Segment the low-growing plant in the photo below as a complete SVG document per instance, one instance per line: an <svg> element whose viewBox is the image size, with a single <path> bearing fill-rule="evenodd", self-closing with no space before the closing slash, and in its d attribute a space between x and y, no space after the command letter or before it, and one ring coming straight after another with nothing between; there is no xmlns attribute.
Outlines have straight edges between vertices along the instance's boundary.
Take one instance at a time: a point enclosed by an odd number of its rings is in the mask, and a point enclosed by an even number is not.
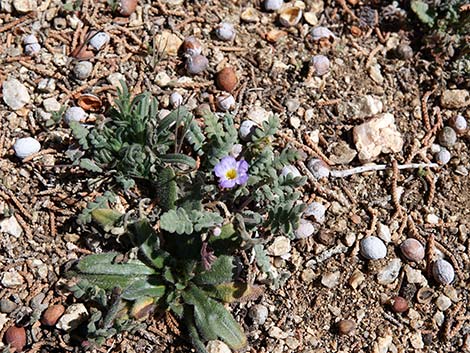
<svg viewBox="0 0 470 353"><path fill-rule="evenodd" d="M124 216L108 207L113 201L113 194L109 193L89 205L80 218L82 224L86 224L92 219L101 226L104 234L117 234L125 250L123 254L111 253L91 255L80 260L70 275L76 279L73 291L79 297L95 298L97 293L115 292L114 305L102 305L102 314L97 316L91 331L93 337L105 337L126 324L129 317L137 319L152 308L170 310L185 323L193 344L199 352L205 352L203 341L221 339L234 349L244 347L246 340L241 327L225 309L222 303L230 302L259 294L259 289L242 282L238 275L243 264L234 256L243 251L253 251L258 267L277 283L263 245L272 237L282 234L293 238L305 205L299 201L301 195L298 189L305 183L305 177L295 177L291 174L281 175L281 169L299 159L297 151L287 148L277 153L273 146L274 137L280 122L274 115L256 129L248 141L240 142L233 117L229 115L206 114L202 129L185 107L180 107L162 120L158 120L156 100L146 93L132 98L124 85L115 108L104 122L90 131L77 124L71 127L83 150L73 161L98 175L111 175L127 189L138 187L138 181L143 179L153 185L152 208L139 208L139 217L132 219L132 210Z"/></svg>

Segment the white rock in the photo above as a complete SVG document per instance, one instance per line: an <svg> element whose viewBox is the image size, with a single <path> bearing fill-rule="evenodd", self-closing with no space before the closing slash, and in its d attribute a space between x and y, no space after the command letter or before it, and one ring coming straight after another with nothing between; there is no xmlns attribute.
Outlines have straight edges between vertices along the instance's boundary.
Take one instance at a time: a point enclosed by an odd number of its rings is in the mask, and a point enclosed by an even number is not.
<svg viewBox="0 0 470 353"><path fill-rule="evenodd" d="M46 78L40 80L37 87L39 91L48 93L52 93L56 88L55 80L51 78Z"/></svg>
<svg viewBox="0 0 470 353"><path fill-rule="evenodd" d="M268 317L269 313L267 307L261 304L257 304L253 306L249 310L248 314L249 316L252 320L254 324L259 325L263 325L266 321Z"/></svg>
<svg viewBox="0 0 470 353"><path fill-rule="evenodd" d="M328 39L331 38L335 38L335 36L328 28L319 26L313 29L312 28L311 34L314 41L316 41L324 38Z"/></svg>
<svg viewBox="0 0 470 353"><path fill-rule="evenodd" d="M36 9L37 8L37 4L35 0L13 0L13 5L14 7L19 13L24 14L28 13Z"/></svg>
<svg viewBox="0 0 470 353"><path fill-rule="evenodd" d="M27 137L25 138L21 138L16 140L15 145L14 143L13 148L17 157L22 159L40 151L41 147L40 143L35 139L31 137Z"/></svg>
<svg viewBox="0 0 470 353"><path fill-rule="evenodd" d="M171 78L170 77L166 72L162 71L158 73L155 78L155 83L160 87L166 87L171 82Z"/></svg>
<svg viewBox="0 0 470 353"><path fill-rule="evenodd" d="M230 41L234 39L236 35L236 32L234 27L231 23L225 22L221 22L217 27L215 31L217 37L221 40L226 41Z"/></svg>
<svg viewBox="0 0 470 353"><path fill-rule="evenodd" d="M389 349L393 342L393 338L391 335L387 335L384 337L379 337L375 343L373 345L372 349L372 353L385 353L389 352Z"/></svg>
<svg viewBox="0 0 470 353"><path fill-rule="evenodd" d="M330 289L331 289L337 286L339 282L340 278L340 271L335 271L337 272L330 272L323 274L322 278L321 279L321 284L326 287Z"/></svg>
<svg viewBox="0 0 470 353"><path fill-rule="evenodd" d="M283 0L265 0L264 2L264 6L265 10L270 11L276 11L280 9L284 3Z"/></svg>
<svg viewBox="0 0 470 353"><path fill-rule="evenodd" d="M26 104L30 103L30 96L27 89L21 82L13 78L11 78L3 82L3 99L6 105L10 107L11 109L16 110L23 108Z"/></svg>
<svg viewBox="0 0 470 353"><path fill-rule="evenodd" d="M124 75L118 72L116 72L111 74L106 78L109 84L117 88L121 88L121 81L126 81L126 79Z"/></svg>
<svg viewBox="0 0 470 353"><path fill-rule="evenodd" d="M378 223L378 237L384 241L386 243L392 242L391 241L391 233L390 228L386 225L382 223Z"/></svg>
<svg viewBox="0 0 470 353"><path fill-rule="evenodd" d="M291 250L290 239L284 236L279 236L274 239L274 240L272 244L268 247L267 251L269 255L276 256L280 256L288 254Z"/></svg>
<svg viewBox="0 0 470 353"><path fill-rule="evenodd" d="M13 288L21 285L24 283L24 279L16 270L12 269L11 270L3 273L1 283L4 287L11 288Z"/></svg>
<svg viewBox="0 0 470 353"><path fill-rule="evenodd" d="M307 167L312 174L316 179L327 178L329 177L330 172L330 168L323 160L319 159L310 159L307 163Z"/></svg>
<svg viewBox="0 0 470 353"><path fill-rule="evenodd" d="M7 314L1 313L0 314L0 331L2 331L6 323L10 321ZM3 349L4 347L1 342L0 344L0 349Z"/></svg>
<svg viewBox="0 0 470 353"><path fill-rule="evenodd" d="M273 326L269 329L268 334L269 336L273 338L280 339L285 339L290 336L285 332L283 330L278 327L274 326Z"/></svg>
<svg viewBox="0 0 470 353"><path fill-rule="evenodd" d="M300 219L299 225L297 229L295 231L295 235L297 239L302 239L310 237L318 231L318 227L313 224L313 223L309 221L304 219Z"/></svg>
<svg viewBox="0 0 470 353"><path fill-rule="evenodd" d="M257 126L256 123L250 120L244 120L241 124L239 129L239 133L240 139L244 141L248 141L252 139L251 138L255 131Z"/></svg>
<svg viewBox="0 0 470 353"><path fill-rule="evenodd" d="M44 108L46 112L56 112L60 110L61 106L60 104L55 97L52 97L44 99L42 103Z"/></svg>
<svg viewBox="0 0 470 353"><path fill-rule="evenodd" d="M413 348L418 349L422 349L424 348L424 344L422 338L422 336L420 332L413 332L410 336L410 343Z"/></svg>
<svg viewBox="0 0 470 353"><path fill-rule="evenodd" d="M371 161L378 157L382 153L396 153L401 151L403 146L403 140L395 125L395 120L393 115L389 113L384 113L358 126L354 127L353 132L354 141L359 154L359 159L364 162Z"/></svg>
<svg viewBox="0 0 470 353"><path fill-rule="evenodd" d="M322 55L316 55L312 57L311 62L314 74L317 76L322 76L329 72L330 62L328 58L326 56Z"/></svg>
<svg viewBox="0 0 470 353"><path fill-rule="evenodd" d="M251 120L260 126L262 126L262 122L268 121L269 117L273 114L270 112L261 107L257 106L253 108L247 113L247 118Z"/></svg>
<svg viewBox="0 0 470 353"><path fill-rule="evenodd" d="M445 320L445 316L443 312L441 311L437 311L433 317L433 319L437 326L442 326Z"/></svg>
<svg viewBox="0 0 470 353"><path fill-rule="evenodd" d="M376 115L382 112L383 108L383 104L382 104L381 100L376 97L370 95L366 95L359 100L360 105L363 116L371 116Z"/></svg>
<svg viewBox="0 0 470 353"><path fill-rule="evenodd" d="M397 278L400 272L401 266L401 260L398 258L394 258L378 273L377 278L378 283L383 285L387 285L393 283Z"/></svg>
<svg viewBox="0 0 470 353"><path fill-rule="evenodd" d="M369 236L361 240L360 245L360 252L366 259L373 260L381 259L385 257L387 253L387 249L385 245L382 240L374 236Z"/></svg>
<svg viewBox="0 0 470 353"><path fill-rule="evenodd" d="M235 108L236 102L234 97L230 94L226 93L227 94L222 94L217 97L216 99L217 107L222 111L227 111L232 110Z"/></svg>
<svg viewBox="0 0 470 353"><path fill-rule="evenodd" d="M13 236L18 238L22 233L22 229L20 225L16 219L15 216L11 216L8 218L6 218L0 221L0 232L7 233Z"/></svg>
<svg viewBox="0 0 470 353"><path fill-rule="evenodd" d="M213 340L215 341L209 341L206 347L208 353L231 353L231 351L229 347L223 342L218 340Z"/></svg>
<svg viewBox="0 0 470 353"><path fill-rule="evenodd" d="M56 325L57 328L68 332L76 328L83 322L88 318L88 312L84 304L79 303L77 304L73 304L68 307L65 312Z"/></svg>
<svg viewBox="0 0 470 353"><path fill-rule="evenodd" d="M71 107L66 110L64 117L65 122L68 124L72 121L81 122L85 121L87 116L87 113L80 107Z"/></svg>
<svg viewBox="0 0 470 353"><path fill-rule="evenodd" d="M289 174L293 177L300 177L302 176L299 170L295 166L291 165L288 165L284 167L283 168L281 171L281 176L286 176Z"/></svg>
<svg viewBox="0 0 470 353"><path fill-rule="evenodd" d="M95 34L94 34L90 40L89 41L89 45L93 47L95 50L99 50L110 41L110 37L107 33L103 32L99 32Z"/></svg>
<svg viewBox="0 0 470 353"><path fill-rule="evenodd" d="M304 212L305 217L306 216L312 216L315 220L315 221L319 223L323 223L325 219L326 207L322 204L318 202L311 202L307 207Z"/></svg>
<svg viewBox="0 0 470 353"><path fill-rule="evenodd" d="M382 84L384 80L384 78L381 72L379 64L374 64L369 67L369 74L373 81L374 81L378 84Z"/></svg>
<svg viewBox="0 0 470 353"><path fill-rule="evenodd" d="M441 284L446 285L450 284L454 279L455 275L454 269L452 265L448 262L446 260L440 259L436 261L435 261L432 268L433 275L435 280Z"/></svg>
<svg viewBox="0 0 470 353"><path fill-rule="evenodd" d="M465 90L454 89L452 90L446 90L442 93L441 98L441 104L443 108L448 108L452 109L463 108L470 104L470 95L469 91Z"/></svg>
<svg viewBox="0 0 470 353"><path fill-rule="evenodd" d="M420 271L413 268L407 264L404 269L405 269L406 277L408 282L411 283L415 283L420 284L424 286L427 285L427 280Z"/></svg>
<svg viewBox="0 0 470 353"><path fill-rule="evenodd" d="M80 80L84 80L88 78L92 72L93 68L93 64L91 62L87 61L79 61L74 67L73 71L76 78Z"/></svg>
<svg viewBox="0 0 470 353"><path fill-rule="evenodd" d="M178 92L173 92L170 96L170 104L175 108L179 106L183 103L183 96Z"/></svg>
<svg viewBox="0 0 470 353"><path fill-rule="evenodd" d="M31 266L33 271L35 275L39 277L39 278L46 279L48 274L48 269L47 265L43 263L40 259L33 259L31 262Z"/></svg>
<svg viewBox="0 0 470 353"><path fill-rule="evenodd" d="M448 297L444 295L440 295L436 300L436 305L439 310L444 311L448 309L452 304L452 301Z"/></svg>
<svg viewBox="0 0 470 353"><path fill-rule="evenodd" d="M451 158L451 154L450 153L447 149L443 148L436 154L436 160L439 164L444 165L445 165L449 162Z"/></svg>

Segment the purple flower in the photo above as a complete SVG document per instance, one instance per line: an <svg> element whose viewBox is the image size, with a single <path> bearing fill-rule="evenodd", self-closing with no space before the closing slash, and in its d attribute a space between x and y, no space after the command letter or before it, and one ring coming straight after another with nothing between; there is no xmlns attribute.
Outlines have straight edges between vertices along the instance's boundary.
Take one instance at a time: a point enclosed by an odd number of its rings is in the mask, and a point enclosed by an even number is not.
<svg viewBox="0 0 470 353"><path fill-rule="evenodd" d="M244 160L237 161L234 157L230 156L226 156L215 166L214 171L216 176L219 177L219 186L223 188L233 188L236 184L241 185L245 184L248 180L248 176L247 172L249 167L248 163Z"/></svg>

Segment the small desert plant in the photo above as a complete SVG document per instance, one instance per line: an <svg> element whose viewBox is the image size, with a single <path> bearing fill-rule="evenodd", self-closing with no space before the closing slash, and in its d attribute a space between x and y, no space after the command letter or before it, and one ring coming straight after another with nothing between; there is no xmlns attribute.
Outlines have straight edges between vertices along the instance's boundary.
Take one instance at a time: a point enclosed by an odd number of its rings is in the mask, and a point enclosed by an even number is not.
<svg viewBox="0 0 470 353"><path fill-rule="evenodd" d="M272 278L269 261L263 245L271 236L283 234L292 238L305 206L299 201L301 194L297 189L304 184L306 178L280 174L281 169L299 158L297 151L287 148L278 153L273 146L274 136L280 123L274 115L254 130L248 140L241 145L233 117L208 114L204 117L204 128L199 127L192 115L182 106L163 119L158 121L156 101L146 93L132 98L125 86L121 91L117 106L103 123L90 131L77 123L71 127L83 150L73 161L98 175L111 175L128 190L138 186L136 181L144 179L154 186L152 207L145 212L139 207L139 217L131 222L132 210L124 216L109 207L114 201L114 194L108 192L88 205L79 218L83 226L94 219L108 236L126 230L118 239L125 249L124 254L110 253L91 255L80 260L70 275L78 280L73 288L77 295L95 299L97 293L114 293L117 299L112 306L103 306L103 314L95 316L96 322L92 329L100 328L101 337L111 334L120 327L127 327L127 316L138 318L140 314L127 314L134 312L140 313L141 306L170 310L185 323L194 346L201 352L205 352L203 340L221 339L234 349L244 346L246 340L241 328L221 304L259 293L254 287L242 283L238 276L241 265L233 256L245 250L253 250L258 266Z"/></svg>

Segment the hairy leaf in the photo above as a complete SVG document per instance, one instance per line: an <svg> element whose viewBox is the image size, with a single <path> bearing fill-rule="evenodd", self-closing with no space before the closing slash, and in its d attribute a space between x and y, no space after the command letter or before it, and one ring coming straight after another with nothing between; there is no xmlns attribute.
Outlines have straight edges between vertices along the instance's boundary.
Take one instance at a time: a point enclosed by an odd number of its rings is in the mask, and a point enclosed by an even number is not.
<svg viewBox="0 0 470 353"><path fill-rule="evenodd" d="M212 265L210 270L206 270L199 274L194 277L194 283L202 285L214 285L225 282L228 282L232 280L234 275L233 274L235 267L233 262L234 260L232 256L220 255L215 261Z"/></svg>
<svg viewBox="0 0 470 353"><path fill-rule="evenodd" d="M238 302L251 300L255 300L264 292L262 287L250 285L246 283L236 282L225 283L219 284L211 288L205 288L205 289L211 297L218 299L226 303Z"/></svg>

